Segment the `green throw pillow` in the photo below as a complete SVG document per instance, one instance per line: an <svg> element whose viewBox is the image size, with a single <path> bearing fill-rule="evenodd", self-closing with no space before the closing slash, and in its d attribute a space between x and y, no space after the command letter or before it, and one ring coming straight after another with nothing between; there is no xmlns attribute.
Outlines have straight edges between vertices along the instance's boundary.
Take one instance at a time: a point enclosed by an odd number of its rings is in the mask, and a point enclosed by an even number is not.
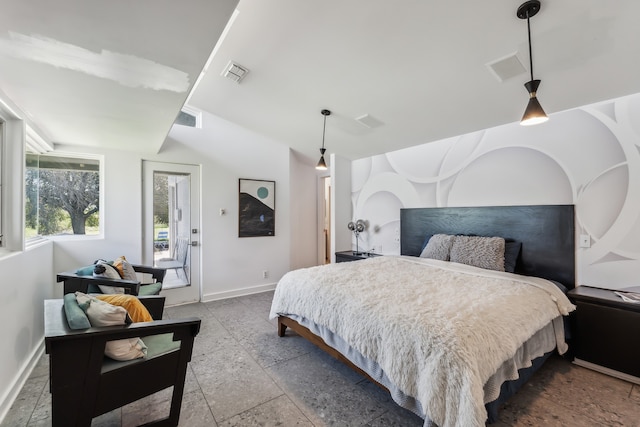
<svg viewBox="0 0 640 427"><path fill-rule="evenodd" d="M93 273L95 265L91 265L79 268L74 273L80 276L89 276L93 275Z"/></svg>
<svg viewBox="0 0 640 427"><path fill-rule="evenodd" d="M70 328L74 330L81 329L86 329L92 327L84 311L77 302L75 294L71 293L63 295L64 305L64 309L68 324Z"/></svg>

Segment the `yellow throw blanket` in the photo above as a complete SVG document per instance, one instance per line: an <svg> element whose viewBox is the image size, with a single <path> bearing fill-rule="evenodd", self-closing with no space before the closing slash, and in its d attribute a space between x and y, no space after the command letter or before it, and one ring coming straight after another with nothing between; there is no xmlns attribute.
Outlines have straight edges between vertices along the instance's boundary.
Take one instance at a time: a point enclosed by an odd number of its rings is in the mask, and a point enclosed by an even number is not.
<svg viewBox="0 0 640 427"><path fill-rule="evenodd" d="M136 296L124 294L105 294L103 295L96 295L97 298L110 304L118 306L121 306L126 309L133 322L145 322L154 321L147 309L139 300Z"/></svg>

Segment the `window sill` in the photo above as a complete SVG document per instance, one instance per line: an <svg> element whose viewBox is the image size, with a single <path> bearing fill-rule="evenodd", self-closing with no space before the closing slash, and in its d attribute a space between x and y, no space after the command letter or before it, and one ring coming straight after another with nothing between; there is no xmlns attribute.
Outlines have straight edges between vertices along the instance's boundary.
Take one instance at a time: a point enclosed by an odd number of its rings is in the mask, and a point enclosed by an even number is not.
<svg viewBox="0 0 640 427"><path fill-rule="evenodd" d="M25 250L29 250L43 245L49 242L50 242L50 240L46 238L42 237L37 237L29 239L25 243Z"/></svg>

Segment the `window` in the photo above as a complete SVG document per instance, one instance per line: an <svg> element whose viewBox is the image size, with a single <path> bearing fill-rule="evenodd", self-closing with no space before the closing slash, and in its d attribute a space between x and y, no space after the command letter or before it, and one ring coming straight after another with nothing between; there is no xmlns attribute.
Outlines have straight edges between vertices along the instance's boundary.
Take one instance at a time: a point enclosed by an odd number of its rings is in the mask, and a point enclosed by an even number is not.
<svg viewBox="0 0 640 427"><path fill-rule="evenodd" d="M201 128L202 114L201 112L191 107L185 105L180 112L175 120L174 124L179 125L197 128Z"/></svg>
<svg viewBox="0 0 640 427"><path fill-rule="evenodd" d="M175 121L175 124L192 127L196 127L196 117L183 111L181 111Z"/></svg>
<svg viewBox="0 0 640 427"><path fill-rule="evenodd" d="M29 239L40 236L81 235L100 235L100 161L97 159L66 156L44 155L27 153L25 173L25 238Z"/></svg>

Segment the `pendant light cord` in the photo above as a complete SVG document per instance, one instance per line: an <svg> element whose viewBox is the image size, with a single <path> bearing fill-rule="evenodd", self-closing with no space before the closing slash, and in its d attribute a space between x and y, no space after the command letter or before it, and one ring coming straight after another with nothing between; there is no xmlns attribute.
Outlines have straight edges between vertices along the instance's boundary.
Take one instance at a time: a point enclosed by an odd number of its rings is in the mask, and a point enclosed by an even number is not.
<svg viewBox="0 0 640 427"><path fill-rule="evenodd" d="M322 148L324 149L325 134L326 128L326 121L327 115L324 115L323 133L322 142Z"/></svg>
<svg viewBox="0 0 640 427"><path fill-rule="evenodd" d="M535 80L534 79L533 76L533 69L532 54L531 35L530 26L530 22L529 11L527 10L527 19L528 39L529 52L530 66L530 71L531 81Z"/></svg>

